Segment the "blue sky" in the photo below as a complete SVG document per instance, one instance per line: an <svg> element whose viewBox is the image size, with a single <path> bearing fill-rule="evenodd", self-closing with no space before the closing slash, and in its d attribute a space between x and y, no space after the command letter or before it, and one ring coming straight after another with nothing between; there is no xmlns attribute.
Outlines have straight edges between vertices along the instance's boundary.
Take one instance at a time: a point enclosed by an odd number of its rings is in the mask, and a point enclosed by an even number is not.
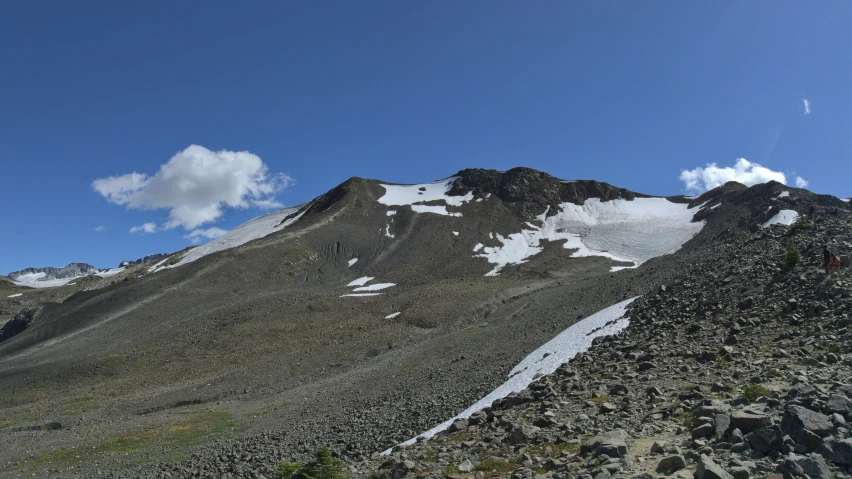
<svg viewBox="0 0 852 479"><path fill-rule="evenodd" d="M191 231L228 230L278 204L291 205L309 200L354 175L396 182L421 182L444 177L468 166L501 169L527 165L566 179L596 179L649 194L670 195L688 191L680 172L706 166L732 167L741 156L769 170L808 180L810 190L845 197L852 195L849 184L852 119L852 65L849 61L851 2L626 2L569 2L553 1L377 2L5 2L0 9L0 187L3 193L0 274L30 266L60 266L76 260L104 267L152 253L177 251L189 244ZM201 161L223 162L220 151L247 152L238 162L250 170L245 185L229 185L239 197L214 211L174 213L183 200L175 191L159 197ZM96 192L93 181L135 173L145 175L135 187L113 180ZM210 179L209 195L219 191L220 177ZM154 175L166 164L179 176ZM154 233L129 231L149 222ZM806 115L802 99L809 99L811 113ZM185 152L193 144L204 148L192 154Z"/></svg>

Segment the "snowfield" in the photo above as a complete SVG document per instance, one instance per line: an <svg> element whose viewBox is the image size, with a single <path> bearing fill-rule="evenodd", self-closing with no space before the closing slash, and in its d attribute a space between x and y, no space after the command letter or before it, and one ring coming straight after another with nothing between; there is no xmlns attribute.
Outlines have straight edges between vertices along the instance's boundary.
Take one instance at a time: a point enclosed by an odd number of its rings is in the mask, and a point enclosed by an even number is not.
<svg viewBox="0 0 852 479"><path fill-rule="evenodd" d="M392 287L397 285L394 283L377 283L371 285L358 287L352 290L356 292L369 291L376 291Z"/></svg>
<svg viewBox="0 0 852 479"><path fill-rule="evenodd" d="M624 317L626 307L638 297L634 297L604 309L574 324L524 358L508 375L508 380L465 410L452 418L419 435L404 442L400 445L412 445L419 437L429 438L447 429L455 420L468 418L475 412L491 405L495 400L503 398L514 392L519 392L529 386L537 374L546 375L552 373L562 364L568 361L579 353L587 351L596 337L616 334L628 326L629 320ZM391 448L381 453L385 455L391 453Z"/></svg>
<svg viewBox="0 0 852 479"><path fill-rule="evenodd" d="M45 288L63 286L81 278L85 276L78 276L74 277L48 280L40 280L45 277L46 273L41 272L39 273L31 273L19 276L13 283L19 286L25 286L35 288ZM95 273L94 275L103 278L113 276L122 272L125 268L121 267Z"/></svg>
<svg viewBox="0 0 852 479"><path fill-rule="evenodd" d="M19 294L15 294L7 296L7 298L11 298L20 297L24 294L22 293L17 293Z"/></svg>
<svg viewBox="0 0 852 479"><path fill-rule="evenodd" d="M307 208L299 215L288 220L282 225L278 226L287 216L295 213L306 204L296 206L279 210L254 219L243 224L216 239L189 251L181 260L171 267L177 267L197 260L212 253L236 247L279 231L296 222L306 212ZM163 267L155 269L151 268L151 273ZM163 263L158 263L155 268L161 264Z"/></svg>
<svg viewBox="0 0 852 479"><path fill-rule="evenodd" d="M789 191L783 191L776 197L780 198L789 197L790 195Z"/></svg>
<svg viewBox="0 0 852 479"><path fill-rule="evenodd" d="M440 205L426 205L420 204L432 201L444 201L447 206L459 206L473 199L473 193L469 192L463 196L449 196L448 194L458 177L452 177L431 183L408 185L396 185L380 184L387 192L378 199L379 203L389 206L411 206L412 210L419 213L430 213L448 216L463 216L457 212L452 213L447 211L446 206ZM395 210L389 210L388 216L395 214Z"/></svg>
<svg viewBox="0 0 852 479"><path fill-rule="evenodd" d="M528 223L529 229L524 229L507 237L497 234L496 238L502 245L483 247L481 253L473 256L484 258L496 266L485 276L497 276L504 266L522 264L543 250L542 241L564 241L564 249L577 249L570 257L601 256L617 261L634 263L634 267L652 258L677 251L685 243L701 231L704 222L692 222L694 212L685 204L673 203L663 198L637 198L633 201L617 200L603 202L594 197L586 201L583 206L564 202L556 215L547 217L548 209L536 218L542 225L536 226Z"/></svg>
<svg viewBox="0 0 852 479"><path fill-rule="evenodd" d="M797 219L799 215L796 211L792 210L782 210L763 224L764 227L768 227L772 225L779 224L788 226L793 224Z"/></svg>

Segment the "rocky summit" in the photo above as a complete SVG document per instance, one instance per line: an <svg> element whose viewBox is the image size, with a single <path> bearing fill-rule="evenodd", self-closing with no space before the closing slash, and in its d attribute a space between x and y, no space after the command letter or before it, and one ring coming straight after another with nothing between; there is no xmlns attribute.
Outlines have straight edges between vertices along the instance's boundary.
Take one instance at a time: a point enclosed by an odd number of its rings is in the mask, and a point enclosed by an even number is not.
<svg viewBox="0 0 852 479"><path fill-rule="evenodd" d="M261 216L206 244L112 273L56 288L27 289L12 285L0 304L8 321L0 332L0 477L223 478L546 478L561 479L850 477L852 401L852 280L847 259L852 252L852 210L846 201L773 182L748 187L731 182L696 197L654 197L592 180L563 180L526 167L502 172L472 168L435 182L404 186L355 177L307 203ZM823 246L845 261L836 272L823 268Z"/></svg>

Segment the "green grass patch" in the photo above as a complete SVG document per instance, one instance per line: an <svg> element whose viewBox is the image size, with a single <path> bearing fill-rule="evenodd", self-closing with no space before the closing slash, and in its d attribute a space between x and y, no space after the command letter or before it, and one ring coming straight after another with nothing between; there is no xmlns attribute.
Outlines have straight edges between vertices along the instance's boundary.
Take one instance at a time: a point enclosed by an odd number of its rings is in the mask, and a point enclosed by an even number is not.
<svg viewBox="0 0 852 479"><path fill-rule="evenodd" d="M580 449L579 445L575 443L564 443L558 444L551 442L543 442L545 443L538 444L528 447L526 451L530 456L534 456L548 458L558 458L564 453L577 453Z"/></svg>
<svg viewBox="0 0 852 479"><path fill-rule="evenodd" d="M753 402L758 398L762 396L768 396L771 394L771 390L760 384L752 384L747 386L743 390L743 396L751 402Z"/></svg>
<svg viewBox="0 0 852 479"><path fill-rule="evenodd" d="M259 417L267 415L277 410L289 408L293 404L290 402L285 402L277 405L272 405L261 408L251 413L250 412L250 416L255 417Z"/></svg>
<svg viewBox="0 0 852 479"><path fill-rule="evenodd" d="M515 466L508 461L498 458L487 458L475 466L474 470L486 473L491 472L504 473L502 474L508 473L514 470Z"/></svg>
<svg viewBox="0 0 852 479"><path fill-rule="evenodd" d="M611 397L607 395L604 395L600 396L596 396L591 398L590 401L598 405L599 405L605 402L611 401Z"/></svg>
<svg viewBox="0 0 852 479"><path fill-rule="evenodd" d="M61 451L41 456L24 465L40 466L49 465L68 466L75 462L89 462L97 455L114 453L125 454L140 453L155 446L163 446L172 451L165 460L178 460L185 459L189 448L216 438L237 429L229 412L212 412L195 416L190 419L170 425L143 430L109 439L97 445ZM146 457L144 461L157 461L156 457Z"/></svg>
<svg viewBox="0 0 852 479"><path fill-rule="evenodd" d="M93 398L88 396L81 396L83 397L78 397L73 400L66 410L66 414L74 415L84 413L96 409L100 408L100 405L94 404L92 402Z"/></svg>
<svg viewBox="0 0 852 479"><path fill-rule="evenodd" d="M350 477L350 473L345 464L341 459L333 457L330 450L327 446L324 446L316 452L314 459L308 462L304 463L293 462L285 460L280 463L276 471L276 477L280 479L289 479L294 473L310 479L346 479Z"/></svg>
<svg viewBox="0 0 852 479"><path fill-rule="evenodd" d="M692 429L697 426L696 422L696 418L694 416L691 412L686 411L678 415L674 416L674 418L679 425Z"/></svg>

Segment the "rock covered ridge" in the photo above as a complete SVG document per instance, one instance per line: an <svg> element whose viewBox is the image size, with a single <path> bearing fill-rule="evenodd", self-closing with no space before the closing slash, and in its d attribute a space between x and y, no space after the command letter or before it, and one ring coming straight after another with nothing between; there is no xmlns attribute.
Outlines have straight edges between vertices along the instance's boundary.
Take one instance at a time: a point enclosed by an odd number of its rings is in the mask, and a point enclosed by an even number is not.
<svg viewBox="0 0 852 479"><path fill-rule="evenodd" d="M486 477L616 479L666 477L709 479L746 479L752 477L852 477L852 441L849 422L852 414L852 273L847 268L827 277L821 266L821 245L828 240L832 249L847 257L852 250L852 215L829 206L816 208L809 225L796 228L779 226L740 233L725 244L701 252L677 283L637 300L627 309L631 325L616 336L597 339L592 348L516 395L509 396L465 420L458 420L446 433L352 467L356 476L381 478L420 477L482 478ZM783 266L783 257L791 241L801 251L802 261L788 269Z"/></svg>
<svg viewBox="0 0 852 479"><path fill-rule="evenodd" d="M9 273L8 277L13 280L16 280L22 276L37 273L44 273L45 275L39 280L47 280L71 278L89 275L97 273L98 269L91 265L84 263L72 263L64 267L58 268L51 267L37 268L27 268L23 270Z"/></svg>

